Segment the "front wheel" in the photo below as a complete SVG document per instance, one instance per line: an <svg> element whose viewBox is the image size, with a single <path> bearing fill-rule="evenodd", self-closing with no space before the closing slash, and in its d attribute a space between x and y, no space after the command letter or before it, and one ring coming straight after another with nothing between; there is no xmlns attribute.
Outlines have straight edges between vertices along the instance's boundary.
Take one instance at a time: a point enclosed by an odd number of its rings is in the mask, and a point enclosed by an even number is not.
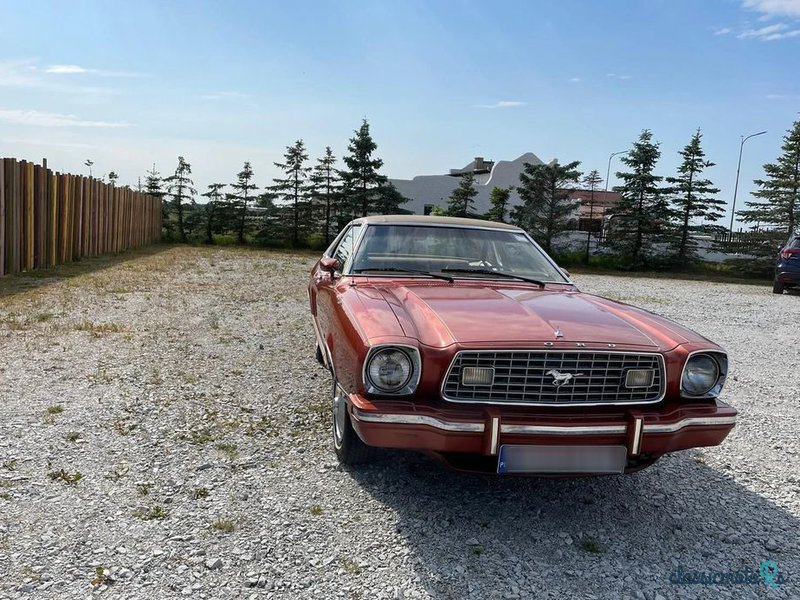
<svg viewBox="0 0 800 600"><path fill-rule="evenodd" d="M340 463L344 465L354 465L368 463L374 458L374 448L365 444L359 437L353 428L347 408L346 395L334 378L333 387L332 414L333 444L335 453Z"/></svg>
<svg viewBox="0 0 800 600"><path fill-rule="evenodd" d="M782 294L784 291L784 287L785 289L784 283L777 280L775 280L773 284L773 293L778 294Z"/></svg>

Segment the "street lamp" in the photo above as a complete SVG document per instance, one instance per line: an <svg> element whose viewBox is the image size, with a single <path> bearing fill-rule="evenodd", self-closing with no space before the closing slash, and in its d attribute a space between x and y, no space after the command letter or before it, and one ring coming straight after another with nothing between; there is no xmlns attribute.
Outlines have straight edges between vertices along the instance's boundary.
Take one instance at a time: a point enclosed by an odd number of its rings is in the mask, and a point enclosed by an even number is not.
<svg viewBox="0 0 800 600"><path fill-rule="evenodd" d="M746 141L751 138L757 136L767 133L766 130L746 136L741 136L742 138L740 145L740 149L738 161L735 186L731 214L729 233L729 242L732 242L733 225L734 221L736 201L742 156L743 146Z"/></svg>
<svg viewBox="0 0 800 600"><path fill-rule="evenodd" d="M609 154L607 173L605 181L604 195L603 202L606 203L607 201L607 196L610 173L611 162L614 156L628 153L628 151L620 151ZM603 217L605 216L605 212L601 217L601 221L600 234L599 239L602 240L603 236ZM590 222L593 217L593 205L590 205ZM588 237L587 239L587 249L588 247Z"/></svg>

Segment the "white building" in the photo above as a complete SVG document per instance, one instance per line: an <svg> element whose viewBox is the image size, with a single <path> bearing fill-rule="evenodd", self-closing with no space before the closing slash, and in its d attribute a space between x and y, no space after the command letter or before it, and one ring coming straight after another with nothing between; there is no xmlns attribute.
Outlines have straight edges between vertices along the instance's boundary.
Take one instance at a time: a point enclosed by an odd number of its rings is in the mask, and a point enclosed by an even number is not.
<svg viewBox="0 0 800 600"><path fill-rule="evenodd" d="M520 183L520 176L526 163L537 165L543 163L534 153L526 153L511 161L487 161L481 157L477 157L462 169L452 169L449 174L439 175L425 175L417 176L410 180L390 179L400 193L411 200L402 207L416 214L428 214L435 205L445 210L450 195L459 183L460 176L470 171L475 174L475 187L478 191L475 201L475 210L479 215L487 212L490 207L490 194L494 187L517 187ZM516 191L512 190L509 200L509 209L520 204L520 199Z"/></svg>

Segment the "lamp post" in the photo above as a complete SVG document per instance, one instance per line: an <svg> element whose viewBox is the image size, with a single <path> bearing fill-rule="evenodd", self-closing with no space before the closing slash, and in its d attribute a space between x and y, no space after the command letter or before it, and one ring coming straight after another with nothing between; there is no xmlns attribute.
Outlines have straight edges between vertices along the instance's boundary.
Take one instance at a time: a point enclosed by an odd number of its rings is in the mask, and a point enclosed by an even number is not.
<svg viewBox="0 0 800 600"><path fill-rule="evenodd" d="M607 199L606 196L607 194L610 174L610 170L611 162L614 156L628 153L628 151L619 151L619 152L610 153L608 161L607 174L605 181L604 194L604 203ZM602 241L603 233L603 223L602 223L605 213L602 214L601 221L600 234L600 238ZM590 221L592 220L593 214L593 207L594 206L590 205Z"/></svg>
<svg viewBox="0 0 800 600"><path fill-rule="evenodd" d="M734 221L736 201L742 156L743 146L746 141L751 138L757 136L767 133L766 130L746 136L742 136L739 153L736 177L734 193L731 213L731 217L729 231L729 242L732 242L733 225Z"/></svg>

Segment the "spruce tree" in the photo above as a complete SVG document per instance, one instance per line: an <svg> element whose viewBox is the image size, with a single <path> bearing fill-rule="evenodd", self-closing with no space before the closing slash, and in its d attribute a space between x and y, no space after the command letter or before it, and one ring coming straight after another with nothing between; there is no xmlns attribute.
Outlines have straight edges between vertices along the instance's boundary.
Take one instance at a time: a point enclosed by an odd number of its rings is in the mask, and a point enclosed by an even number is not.
<svg viewBox="0 0 800 600"><path fill-rule="evenodd" d="M603 180L596 169L591 171L581 180L581 184L585 190L588 190L590 194L589 199L589 224L587 227L587 235L584 260L585 264L589 265L591 237L594 219L595 194Z"/></svg>
<svg viewBox="0 0 800 600"><path fill-rule="evenodd" d="M348 146L349 154L343 157L346 169L339 172L343 184L346 201L345 210L352 217L365 216L374 211L374 205L380 196L380 191L387 181L387 177L377 172L384 165L382 160L373 156L378 147L371 136L368 121L364 119L360 128L356 131Z"/></svg>
<svg viewBox="0 0 800 600"><path fill-rule="evenodd" d="M676 228L676 260L679 265L685 266L696 256L696 245L690 236L691 232L697 230L699 226L691 224L693 219L703 219L708 222L715 222L723 217L725 202L714 197L719 191L710 180L701 178L705 169L714 166L713 162L706 160L701 144L702 135L699 128L684 149L679 153L683 160L678 169L678 176L665 178L670 187L668 191L672 197L672 205L678 222Z"/></svg>
<svg viewBox="0 0 800 600"><path fill-rule="evenodd" d="M393 214L410 214L408 210L401 208L401 205L406 203L410 200L402 195L391 182L387 182L379 188L378 193L373 205L375 213L384 215Z"/></svg>
<svg viewBox="0 0 800 600"><path fill-rule="evenodd" d="M313 198L320 203L322 210L322 230L326 248L335 233L332 226L341 196L341 180L335 167L336 159L328 145L323 157L318 159L311 176L311 183L313 187Z"/></svg>
<svg viewBox="0 0 800 600"><path fill-rule="evenodd" d="M510 186L506 188L494 187L490 194L490 210L483 216L487 220L501 222L506 222L506 215L511 192L513 188Z"/></svg>
<svg viewBox="0 0 800 600"><path fill-rule="evenodd" d="M252 182L254 175L250 161L245 161L242 170L237 175L237 182L230 185L235 192L227 196L232 202L236 217L236 221L237 243L244 244L245 240L246 218L250 203L255 198L253 193L259 188Z"/></svg>
<svg viewBox="0 0 800 600"><path fill-rule="evenodd" d="M292 244L297 246L300 240L301 226L301 213L305 213L309 188L309 183L308 179L311 168L305 166L308 156L302 140L297 140L293 146L287 146L284 163L273 163L286 174L285 178L274 178L274 185L269 187L270 192L288 204L291 208L291 236Z"/></svg>
<svg viewBox="0 0 800 600"><path fill-rule="evenodd" d="M215 216L219 221L218 217L223 208L223 195L222 191L226 184L219 183L213 183L208 185L208 191L201 195L209 199L205 206L205 241L208 245L213 243L213 231L215 223Z"/></svg>
<svg viewBox="0 0 800 600"><path fill-rule="evenodd" d="M562 166L555 161L549 164L532 165L526 162L520 177L521 184L517 189L522 203L511 212L512 222L528 231L547 253L551 251L554 239L569 227L569 223L580 203L570 198L577 184L581 174L577 168L581 163L577 160Z"/></svg>
<svg viewBox="0 0 800 600"><path fill-rule="evenodd" d="M475 218L477 216L475 212L475 198L478 194L478 190L475 187L475 178L474 173L469 172L460 177L459 185L454 189L449 198L446 214L453 217Z"/></svg>
<svg viewBox="0 0 800 600"><path fill-rule="evenodd" d="M660 157L659 144L653 142L650 130L643 130L638 140L634 143L632 149L620 159L631 170L615 174L624 183L614 188L622 196L613 210L607 239L607 243L627 261L630 267L635 268L643 265L654 243L661 241L661 237L669 230L671 215L665 196L659 185L663 177L654 174L656 164Z"/></svg>
<svg viewBox="0 0 800 600"><path fill-rule="evenodd" d="M184 212L188 202L193 206L196 192L191 177L191 165L185 161L184 157L178 156L178 165L173 175L164 179L167 184L167 191L172 199L172 205L177 216L179 236L181 242L187 242L187 238L184 220Z"/></svg>
<svg viewBox="0 0 800 600"><path fill-rule="evenodd" d="M172 224L169 219L169 215L167 203L163 200L165 193L162 186L163 180L158 172L154 163L151 170L146 172L145 189L146 193L157 198L161 199L162 215L162 226L165 232L170 236L173 229Z"/></svg>
<svg viewBox="0 0 800 600"><path fill-rule="evenodd" d="M797 120L783 138L782 153L774 163L768 163L763 166L767 178L754 180L760 188L752 194L756 199L745 203L748 208L737 213L744 223L757 223L760 227L782 234L788 234L796 231L800 220L800 120Z"/></svg>

